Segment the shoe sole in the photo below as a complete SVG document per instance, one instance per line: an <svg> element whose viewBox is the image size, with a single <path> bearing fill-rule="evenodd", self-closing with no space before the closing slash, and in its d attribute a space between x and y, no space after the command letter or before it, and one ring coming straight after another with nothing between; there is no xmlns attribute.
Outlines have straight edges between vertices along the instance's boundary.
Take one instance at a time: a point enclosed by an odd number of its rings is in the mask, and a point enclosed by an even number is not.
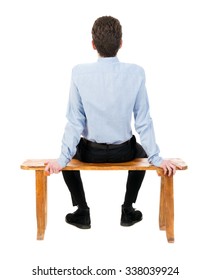
<svg viewBox="0 0 211 280"><path fill-rule="evenodd" d="M121 222L120 225L126 227L132 226L133 225L141 221L142 221L143 218L139 219L141 220L130 222L132 223Z"/></svg>
<svg viewBox="0 0 211 280"><path fill-rule="evenodd" d="M91 227L91 225L83 225L73 224L69 224L72 225L78 228L83 229L90 229Z"/></svg>
<svg viewBox="0 0 211 280"><path fill-rule="evenodd" d="M69 223L67 224L72 225L78 228L83 229L90 229L91 227L91 225L85 225L81 224L71 223L66 220L65 219L66 223Z"/></svg>

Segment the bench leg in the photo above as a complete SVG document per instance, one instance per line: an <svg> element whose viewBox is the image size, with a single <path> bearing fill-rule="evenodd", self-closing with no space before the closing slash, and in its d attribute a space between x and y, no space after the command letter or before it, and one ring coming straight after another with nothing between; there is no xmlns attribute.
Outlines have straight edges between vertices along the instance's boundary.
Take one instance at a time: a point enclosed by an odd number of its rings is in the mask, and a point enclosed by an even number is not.
<svg viewBox="0 0 211 280"><path fill-rule="evenodd" d="M159 224L160 230L166 230L166 224L165 207L165 197L164 182L164 178L165 177L161 176L161 180L160 197L160 201L159 218Z"/></svg>
<svg viewBox="0 0 211 280"><path fill-rule="evenodd" d="M159 222L159 226L161 230L166 230L166 233L167 239L169 243L173 243L174 241L174 204L173 183L173 176L167 177L169 176L161 176L161 182L160 201Z"/></svg>
<svg viewBox="0 0 211 280"><path fill-rule="evenodd" d="M169 176L164 176L164 186L166 210L165 209L166 221L166 233L167 239L169 243L173 243L174 241L174 203L173 184L173 176L167 177Z"/></svg>
<svg viewBox="0 0 211 280"><path fill-rule="evenodd" d="M37 227L37 240L43 240L47 222L47 176L45 176L44 171L40 170L36 170L36 207Z"/></svg>

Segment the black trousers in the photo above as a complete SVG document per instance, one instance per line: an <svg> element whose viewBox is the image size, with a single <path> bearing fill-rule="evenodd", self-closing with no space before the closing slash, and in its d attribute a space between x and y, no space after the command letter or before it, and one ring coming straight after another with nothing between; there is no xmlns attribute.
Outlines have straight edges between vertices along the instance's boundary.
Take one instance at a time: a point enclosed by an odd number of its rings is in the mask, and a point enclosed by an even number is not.
<svg viewBox="0 0 211 280"><path fill-rule="evenodd" d="M147 157L146 153L141 145L136 142L135 135L130 140L124 143L118 145L114 145L100 144L94 143L82 138L81 139L77 147L77 151L74 157L79 160L84 162L95 163L111 163L126 162L134 159L135 158L145 158ZM84 190L83 185L80 174L80 171L62 171L63 176L66 184L71 194L73 205L74 206L78 205L81 208L88 208L87 204ZM145 175L145 171L128 171L128 176L126 186L126 190L125 197L123 205L126 207L130 207L136 201L138 194L140 188Z"/></svg>

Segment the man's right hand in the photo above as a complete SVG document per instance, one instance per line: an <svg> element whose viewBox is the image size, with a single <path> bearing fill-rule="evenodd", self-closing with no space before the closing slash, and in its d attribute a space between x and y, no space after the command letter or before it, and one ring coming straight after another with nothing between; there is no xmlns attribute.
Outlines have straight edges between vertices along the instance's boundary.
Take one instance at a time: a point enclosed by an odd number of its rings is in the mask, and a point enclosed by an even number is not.
<svg viewBox="0 0 211 280"><path fill-rule="evenodd" d="M182 169L182 167L178 165L177 165L173 162L169 160L163 160L161 163L160 167L164 170L164 175L166 175L170 176L175 174L176 172L176 170L177 168Z"/></svg>

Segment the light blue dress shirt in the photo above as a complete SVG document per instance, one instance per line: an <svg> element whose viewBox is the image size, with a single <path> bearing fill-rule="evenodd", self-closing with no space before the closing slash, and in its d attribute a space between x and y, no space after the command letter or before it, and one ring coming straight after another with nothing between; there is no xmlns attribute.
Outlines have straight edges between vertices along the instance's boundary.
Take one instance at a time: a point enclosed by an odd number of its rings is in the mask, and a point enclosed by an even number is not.
<svg viewBox="0 0 211 280"><path fill-rule="evenodd" d="M148 97L145 85L145 74L143 68L135 64L123 63L119 62L118 57L112 57L104 58L100 57L97 62L93 63L77 65L73 68L71 82L68 106L66 117L68 121L63 135L61 153L58 162L60 166L65 167L75 154L77 146L82 136L91 141L99 143L115 144L119 144L129 140L132 136L131 122L132 118L132 114L134 114L135 128L140 137L141 144L148 156L149 162L158 167L161 163L162 159L159 155L159 149L156 143L152 119L150 117Z"/></svg>

